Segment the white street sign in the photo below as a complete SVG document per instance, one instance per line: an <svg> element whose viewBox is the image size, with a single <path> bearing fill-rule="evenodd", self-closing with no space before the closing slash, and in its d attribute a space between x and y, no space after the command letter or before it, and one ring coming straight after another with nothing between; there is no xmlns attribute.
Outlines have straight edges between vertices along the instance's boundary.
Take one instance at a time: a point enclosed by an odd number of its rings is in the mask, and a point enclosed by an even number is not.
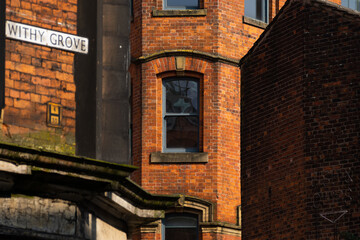
<svg viewBox="0 0 360 240"><path fill-rule="evenodd" d="M60 32L32 26L18 23L10 21L6 21L6 37L13 39L24 41L46 46L65 50L75 52L86 54L88 53L88 39L83 37L79 37L75 35Z"/></svg>

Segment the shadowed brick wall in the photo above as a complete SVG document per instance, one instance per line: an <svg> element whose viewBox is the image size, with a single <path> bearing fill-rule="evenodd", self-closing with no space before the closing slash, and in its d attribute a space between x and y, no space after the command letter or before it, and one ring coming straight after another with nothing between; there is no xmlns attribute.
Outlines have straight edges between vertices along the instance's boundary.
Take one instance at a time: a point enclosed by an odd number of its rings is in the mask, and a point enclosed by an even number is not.
<svg viewBox="0 0 360 240"><path fill-rule="evenodd" d="M332 239L335 234L350 232L360 236L360 105L360 58L359 51L360 37L359 33L360 25L360 12L347 12L330 6L326 7L319 3L314 3L308 10L308 20L306 29L304 54L306 58L305 63L304 82L305 86L304 95L305 149L305 168L306 184L308 188L306 199L306 207L310 218L307 225L306 235L308 239ZM333 212L339 212L332 215L326 215L331 221L343 214L345 215L337 221L336 226L319 215Z"/></svg>
<svg viewBox="0 0 360 240"><path fill-rule="evenodd" d="M305 190L303 184L305 177L303 173L304 164L301 160L303 156L303 124L302 102L303 46L304 34L302 30L304 23L304 13L298 10L302 5L298 3L293 5L278 19L268 35L260 44L256 50L242 66L242 160L242 222L244 239L292 239L297 236L301 239L305 217L297 211L305 207Z"/></svg>
<svg viewBox="0 0 360 240"><path fill-rule="evenodd" d="M244 239L335 239L342 233L360 234L359 213L359 145L360 123L359 67L360 58L357 50L359 45L360 37L357 33L360 25L358 13L321 1L295 1L287 5L271 27L257 43L257 47L244 59L241 67L242 71L242 217ZM328 220L336 221L336 225Z"/></svg>

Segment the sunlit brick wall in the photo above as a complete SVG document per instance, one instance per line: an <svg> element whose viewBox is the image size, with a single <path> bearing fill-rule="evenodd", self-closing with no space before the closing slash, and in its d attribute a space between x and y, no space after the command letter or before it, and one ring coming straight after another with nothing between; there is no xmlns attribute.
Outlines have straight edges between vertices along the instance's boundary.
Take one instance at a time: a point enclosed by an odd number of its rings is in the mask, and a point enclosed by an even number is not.
<svg viewBox="0 0 360 240"><path fill-rule="evenodd" d="M74 53L16 40L6 39L5 80L5 107L3 111L3 120L1 134L1 141L17 143L27 146L36 147L68 153L74 153L75 111L75 93L76 87L74 81ZM6 20L76 35L77 21L77 0L6 0ZM49 127L47 123L47 103L53 103L61 105L62 111L62 118L59 128Z"/></svg>

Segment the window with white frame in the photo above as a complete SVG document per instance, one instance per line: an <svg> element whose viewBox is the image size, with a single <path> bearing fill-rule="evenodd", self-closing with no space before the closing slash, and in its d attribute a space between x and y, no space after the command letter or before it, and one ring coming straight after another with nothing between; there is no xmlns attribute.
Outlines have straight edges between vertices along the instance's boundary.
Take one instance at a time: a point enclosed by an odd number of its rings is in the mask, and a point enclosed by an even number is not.
<svg viewBox="0 0 360 240"><path fill-rule="evenodd" d="M354 10L360 11L360 0L342 0L341 2L342 6L344 6L350 8Z"/></svg>
<svg viewBox="0 0 360 240"><path fill-rule="evenodd" d="M171 213L166 215L165 219L163 219L162 224L162 240L199 240L198 231L199 233L198 226L198 216L194 214L186 213Z"/></svg>
<svg viewBox="0 0 360 240"><path fill-rule="evenodd" d="M167 78L163 79L163 152L197 152L199 149L199 80L195 78L183 77L174 77L172 78Z"/></svg>
<svg viewBox="0 0 360 240"><path fill-rule="evenodd" d="M268 23L268 0L244 0L245 8L245 16L248 17L264 22Z"/></svg>
<svg viewBox="0 0 360 240"><path fill-rule="evenodd" d="M199 0L164 0L164 9L180 9L178 10L185 9L198 9L199 7Z"/></svg>

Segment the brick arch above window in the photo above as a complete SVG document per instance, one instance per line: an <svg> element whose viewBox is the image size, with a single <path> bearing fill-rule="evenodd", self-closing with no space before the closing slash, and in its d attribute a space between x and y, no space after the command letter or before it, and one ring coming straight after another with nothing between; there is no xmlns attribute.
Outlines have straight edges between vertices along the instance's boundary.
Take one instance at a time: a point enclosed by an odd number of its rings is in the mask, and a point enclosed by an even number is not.
<svg viewBox="0 0 360 240"><path fill-rule="evenodd" d="M239 67L239 63L240 59L233 59L229 58L219 55L195 50L187 49L183 49L179 50L165 50L141 56L131 61L135 64L141 64L149 62L153 63L157 74L163 72L171 70L176 70L177 65L176 61L178 60L185 59L185 70L193 71L203 73L213 64L219 62L229 65Z"/></svg>
<svg viewBox="0 0 360 240"><path fill-rule="evenodd" d="M194 214L199 215L199 222L202 223L208 222L212 222L214 218L213 213L214 209L214 206L212 202L200 198L189 196L182 196L179 201L179 205L174 208L175 209L169 208L171 209L166 210L166 213L179 212L191 213Z"/></svg>
<svg viewBox="0 0 360 240"><path fill-rule="evenodd" d="M209 67L209 63L207 60L199 59L191 57L177 56L169 57L156 59L152 61L153 67L157 75L172 75L172 76L181 75L192 75L189 77L199 77L206 73L206 72ZM169 72L173 72L171 73L169 74Z"/></svg>

